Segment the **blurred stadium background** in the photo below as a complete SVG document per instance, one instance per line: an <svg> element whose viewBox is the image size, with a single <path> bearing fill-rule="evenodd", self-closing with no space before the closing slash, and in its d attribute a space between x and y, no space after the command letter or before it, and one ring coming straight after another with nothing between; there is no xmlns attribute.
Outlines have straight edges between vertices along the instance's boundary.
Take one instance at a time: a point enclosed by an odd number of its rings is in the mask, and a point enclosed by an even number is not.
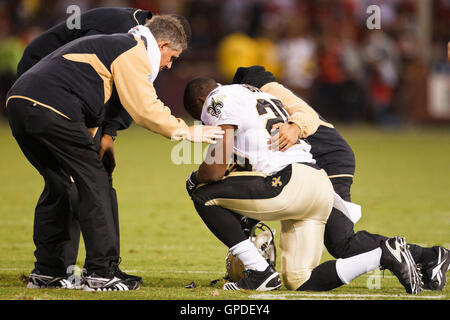
<svg viewBox="0 0 450 320"><path fill-rule="evenodd" d="M229 83L237 66L260 64L272 71L281 81L299 94L326 118L344 123L367 122L382 126L401 127L406 124L441 123L448 124L450 120L450 65L447 60L447 43L450 39L450 0L320 0L316 1L296 0L133 0L60 0L0 0L0 103L4 114L4 96L16 77L16 66L26 45L38 34L69 17L66 11L69 5L77 4L83 12L91 8L105 6L118 6L148 9L155 13L178 13L186 16L192 25L193 36L190 48L169 72L160 73L156 85L160 98L178 115L183 115L181 98L185 83L195 76L212 76L224 83ZM375 3L381 10L381 29L370 30L366 24L368 17L367 8Z"/></svg>

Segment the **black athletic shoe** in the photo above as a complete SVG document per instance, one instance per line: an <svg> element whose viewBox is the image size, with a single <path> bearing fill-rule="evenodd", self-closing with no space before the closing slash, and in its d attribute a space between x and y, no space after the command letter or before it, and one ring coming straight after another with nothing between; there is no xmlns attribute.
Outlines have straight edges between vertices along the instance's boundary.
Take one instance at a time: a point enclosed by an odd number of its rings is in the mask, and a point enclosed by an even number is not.
<svg viewBox="0 0 450 320"><path fill-rule="evenodd" d="M270 265L264 271L246 270L244 272L244 277L236 282L230 282L226 283L223 287L224 290L249 290L268 291L275 290L281 287L281 280L279 274Z"/></svg>
<svg viewBox="0 0 450 320"><path fill-rule="evenodd" d="M142 281L141 277L131 276L126 274L119 269L118 266L121 260L120 259L116 262L112 262L106 275L95 272L91 272L88 270L83 278L83 290L88 291L119 291L138 290Z"/></svg>
<svg viewBox="0 0 450 320"><path fill-rule="evenodd" d="M116 275L118 275L119 278L125 279L138 282L140 284L144 283L142 277L137 276L128 274L122 271L119 267L119 265L121 262L122 261L120 257L119 258L117 262L113 262L111 263L111 267L114 271Z"/></svg>
<svg viewBox="0 0 450 320"><path fill-rule="evenodd" d="M41 274L36 268L31 273L27 284L27 288L32 289L54 288L75 289L80 289L81 287L80 282L72 281L71 277L56 277L48 275Z"/></svg>
<svg viewBox="0 0 450 320"><path fill-rule="evenodd" d="M94 272L85 276L84 281L83 290L88 291L121 291L138 290L140 287L140 282L133 280L120 278L115 275L111 273L106 276L99 275Z"/></svg>
<svg viewBox="0 0 450 320"><path fill-rule="evenodd" d="M401 284L405 287L407 293L416 294L420 293L421 289L421 276L408 248L405 241L405 238L396 236L381 243L382 254L381 256L380 263L382 268L390 270L399 280Z"/></svg>
<svg viewBox="0 0 450 320"><path fill-rule="evenodd" d="M438 253L438 258L435 260L428 263L422 265L421 267L423 275L423 280L424 284L423 288L427 290L442 290L446 283L446 272L450 270L450 250L440 247L436 246L432 248Z"/></svg>

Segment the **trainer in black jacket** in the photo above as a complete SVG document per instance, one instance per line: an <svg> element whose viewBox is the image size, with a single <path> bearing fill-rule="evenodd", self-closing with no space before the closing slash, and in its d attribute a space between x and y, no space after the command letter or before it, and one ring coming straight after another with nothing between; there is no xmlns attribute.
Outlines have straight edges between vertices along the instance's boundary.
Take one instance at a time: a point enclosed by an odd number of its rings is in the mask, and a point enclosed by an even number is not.
<svg viewBox="0 0 450 320"><path fill-rule="evenodd" d="M59 210L57 201L63 198L66 184L71 176L78 191L79 209L77 213L86 249L85 267L89 273L100 275L110 274L112 264L119 261L119 246L117 225L108 176L100 160L89 128L96 127L108 118L108 102L114 94L118 95L123 106L137 124L168 138L175 137L193 139L186 122L172 116L169 108L158 99L153 82L160 69L168 66L176 55L187 47L186 39L178 35L179 43L167 44L163 51L150 32L152 25L136 29L134 33L118 33L111 35L94 35L77 39L49 54L21 76L8 92L7 105L8 117L12 132L23 152L45 179L45 188L36 207L33 239L36 245L36 268L42 275L60 276L66 271L67 263L65 244L72 240L70 233L71 223L68 212ZM169 17L159 17L160 24L174 24ZM150 59L160 53L160 61ZM181 49L174 49L176 44Z"/></svg>
<svg viewBox="0 0 450 320"><path fill-rule="evenodd" d="M64 21L46 31L34 39L26 48L18 65L17 72L18 78L43 58L60 47L76 39L86 36L98 34L102 34L125 33L133 27L137 25L144 25L147 19L153 17L150 11L132 8L106 7L104 8L97 8L87 11L80 16L80 29L69 29ZM132 122L131 117L125 112L121 112L120 114L102 125L102 134L108 134L111 136L116 136L118 130L122 130L128 128ZM111 104L117 104L117 100L112 99Z"/></svg>
<svg viewBox="0 0 450 320"><path fill-rule="evenodd" d="M64 21L46 31L37 37L27 46L17 68L18 78L29 70L49 54L72 41L87 36L102 34L127 33L135 25L143 25L153 16L150 11L132 8L124 8L112 7L110 8L97 8L82 13L80 17L80 29L69 29ZM48 214L54 210L61 212L70 212L72 221L70 230L70 234L62 245L62 263L67 267L76 264L80 235L80 227L77 219L78 203L78 191L68 173L66 179L54 179L51 187L46 187L42 194L36 210L36 215L43 215ZM117 92L113 90L112 95L107 104L105 118L109 120L94 125L100 126L95 138L95 144L98 151L100 147L100 140L103 135L116 136L118 130L126 129L131 125L132 119L126 110L122 108ZM112 209L115 228L115 245L118 256L120 248L118 208L116 191L112 186L112 179L113 161L106 152L102 161L108 173L111 189ZM46 170L48 174L52 174L50 170Z"/></svg>

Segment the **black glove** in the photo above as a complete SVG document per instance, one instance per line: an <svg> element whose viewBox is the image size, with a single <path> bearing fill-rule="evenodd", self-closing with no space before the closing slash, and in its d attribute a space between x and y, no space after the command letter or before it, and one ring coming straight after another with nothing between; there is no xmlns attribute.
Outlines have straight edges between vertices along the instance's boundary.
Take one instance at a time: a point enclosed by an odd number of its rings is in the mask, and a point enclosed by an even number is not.
<svg viewBox="0 0 450 320"><path fill-rule="evenodd" d="M234 75L232 83L235 84L248 84L253 86L259 88L270 82L274 82L277 80L271 72L265 70L265 68L261 66L256 65L249 67L239 67Z"/></svg>
<svg viewBox="0 0 450 320"><path fill-rule="evenodd" d="M192 196L192 194L195 190L199 184L197 177L197 171L193 171L189 176L186 181L186 188L188 193L191 198Z"/></svg>

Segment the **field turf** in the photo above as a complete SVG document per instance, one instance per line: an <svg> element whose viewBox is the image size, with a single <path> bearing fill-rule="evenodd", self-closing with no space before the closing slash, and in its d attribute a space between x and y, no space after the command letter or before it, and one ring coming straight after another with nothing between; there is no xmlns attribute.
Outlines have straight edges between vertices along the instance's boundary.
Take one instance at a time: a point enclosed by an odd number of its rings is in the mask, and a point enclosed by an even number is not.
<svg viewBox="0 0 450 320"><path fill-rule="evenodd" d="M113 176L119 200L122 269L130 273L143 276L144 284L139 291L130 292L91 293L80 291L26 289L24 280L32 269L34 264L32 233L34 208L43 187L43 179L24 157L14 140L6 123L0 122L0 300L41 299L74 299L78 300L115 299L167 300L310 299L373 299L386 300L450 299L450 285L442 291L424 291L418 296L407 295L397 279L388 271L375 271L356 279L349 285L327 292L291 292L284 289L269 293L247 292L228 292L221 290L221 282L212 287L209 281L223 277L225 270L225 257L227 250L206 228L196 213L184 187L186 177L197 165L176 165L171 162L171 152L177 144L135 126L119 134L115 144L117 166ZM337 126L356 152L357 167L351 199L362 206L363 216L354 228L390 236L403 235L409 242L430 246L436 244L450 248L450 128L408 128L401 130L384 130L368 126ZM82 244L77 263L81 267L84 261L84 249ZM268 224L279 232L279 224L272 222ZM325 250L322 261L332 258ZM184 287L194 282L197 288L189 289Z"/></svg>

